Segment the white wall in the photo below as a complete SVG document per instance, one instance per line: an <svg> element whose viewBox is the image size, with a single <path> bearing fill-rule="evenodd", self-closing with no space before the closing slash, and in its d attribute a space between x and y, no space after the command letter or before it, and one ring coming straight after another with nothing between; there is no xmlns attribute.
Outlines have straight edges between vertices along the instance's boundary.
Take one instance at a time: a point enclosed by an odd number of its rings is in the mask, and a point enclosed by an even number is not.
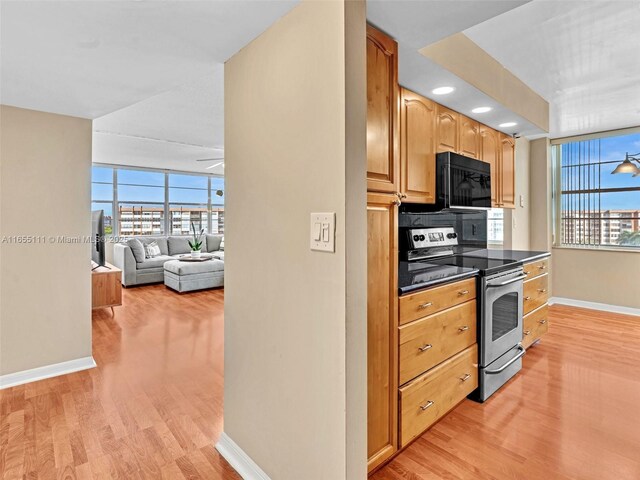
<svg viewBox="0 0 640 480"><path fill-rule="evenodd" d="M0 109L0 237L6 241L0 243L0 376L34 368L91 356L91 312L90 243L61 243L49 237L91 237L90 202L92 121L83 119L23 109L2 105ZM11 243L12 236L32 236L41 239L35 243Z"/></svg>
<svg viewBox="0 0 640 480"><path fill-rule="evenodd" d="M225 71L226 242L225 289L225 433L274 480L366 479L366 98L365 27L364 2L304 1L226 63ZM310 212L336 212L336 253L312 252L309 248Z"/></svg>

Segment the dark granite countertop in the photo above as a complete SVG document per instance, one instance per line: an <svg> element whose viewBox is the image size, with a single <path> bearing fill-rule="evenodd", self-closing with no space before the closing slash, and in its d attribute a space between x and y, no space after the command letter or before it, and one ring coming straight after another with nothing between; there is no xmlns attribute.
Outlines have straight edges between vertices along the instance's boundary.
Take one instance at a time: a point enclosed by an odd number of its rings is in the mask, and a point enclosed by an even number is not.
<svg viewBox="0 0 640 480"><path fill-rule="evenodd" d="M427 260L423 262L409 262L403 261L399 262L398 290L400 295L404 295L411 292L431 287L437 285L472 277L478 274L478 270L473 268L434 264Z"/></svg>

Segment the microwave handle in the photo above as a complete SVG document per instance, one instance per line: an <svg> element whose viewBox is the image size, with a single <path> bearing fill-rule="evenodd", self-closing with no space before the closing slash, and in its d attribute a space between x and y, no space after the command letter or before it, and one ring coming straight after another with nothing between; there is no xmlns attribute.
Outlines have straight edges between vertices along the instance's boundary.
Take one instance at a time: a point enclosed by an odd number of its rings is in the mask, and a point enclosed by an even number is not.
<svg viewBox="0 0 640 480"><path fill-rule="evenodd" d="M500 287L508 285L517 282L526 278L526 275L523 275L506 281L505 282L493 284L489 283L488 282L487 287Z"/></svg>
<svg viewBox="0 0 640 480"><path fill-rule="evenodd" d="M487 374L497 374L501 373L505 370L516 361L524 356L526 352L525 348L520 344L517 346L520 351L520 353L501 367L495 370L485 370L486 375Z"/></svg>

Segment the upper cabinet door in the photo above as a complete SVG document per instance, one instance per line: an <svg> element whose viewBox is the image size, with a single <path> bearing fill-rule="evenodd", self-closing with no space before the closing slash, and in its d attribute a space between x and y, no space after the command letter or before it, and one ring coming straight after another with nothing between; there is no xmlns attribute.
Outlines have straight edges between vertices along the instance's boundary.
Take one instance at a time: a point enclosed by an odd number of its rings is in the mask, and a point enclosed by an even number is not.
<svg viewBox="0 0 640 480"><path fill-rule="evenodd" d="M438 153L450 151L455 153L459 153L459 136L458 132L459 126L459 113L449 109L441 105L437 105L437 113L436 138L438 143L436 148Z"/></svg>
<svg viewBox="0 0 640 480"><path fill-rule="evenodd" d="M476 121L460 114L459 144L460 154L473 158L480 159L480 124Z"/></svg>
<svg viewBox="0 0 640 480"><path fill-rule="evenodd" d="M499 159L500 157L500 147L499 132L484 125L480 125L480 132L481 145L480 154L480 160L489 163L491 167L491 199L493 207L500 207L499 191L501 171Z"/></svg>
<svg viewBox="0 0 640 480"><path fill-rule="evenodd" d="M368 103L367 118L367 157L368 161L367 176L368 191L391 192L397 192L399 184L399 142L398 123L399 96L397 78L397 43L385 34L368 25L367 30L367 99Z"/></svg>
<svg viewBox="0 0 640 480"><path fill-rule="evenodd" d="M515 140L510 136L500 133L500 137L501 153L500 157L501 169L501 206L504 208L515 208L515 201L516 197L515 186Z"/></svg>
<svg viewBox="0 0 640 480"><path fill-rule="evenodd" d="M435 203L435 141L436 119L436 104L430 100L406 89L401 89L400 153L401 157L401 193L406 196L403 201L414 203Z"/></svg>

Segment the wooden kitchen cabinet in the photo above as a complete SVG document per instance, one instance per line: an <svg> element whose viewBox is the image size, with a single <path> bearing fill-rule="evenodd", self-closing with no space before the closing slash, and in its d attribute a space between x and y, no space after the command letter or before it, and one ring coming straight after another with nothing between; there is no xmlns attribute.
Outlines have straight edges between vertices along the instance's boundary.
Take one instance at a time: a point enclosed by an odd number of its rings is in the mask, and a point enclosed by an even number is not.
<svg viewBox="0 0 640 480"><path fill-rule="evenodd" d="M480 123L461 114L459 116L459 153L468 157L479 159L480 157Z"/></svg>
<svg viewBox="0 0 640 480"><path fill-rule="evenodd" d="M548 287L550 258L548 257L541 260L526 263L523 268L523 272L526 278L524 282L523 291L523 311L524 315L523 322L523 338L522 343L525 348L528 348L542 337L547 332L549 327L548 316L548 302L549 294Z"/></svg>
<svg viewBox="0 0 640 480"><path fill-rule="evenodd" d="M368 391L368 470L371 471L393 455L397 451L398 340L397 274L398 270L397 257L397 196L390 194L368 193L367 213L368 225L368 295L367 299Z"/></svg>
<svg viewBox="0 0 640 480"><path fill-rule="evenodd" d="M437 114L436 129L436 149L437 153L450 151L455 153L459 153L459 123L460 117L459 113L438 104L436 110Z"/></svg>
<svg viewBox="0 0 640 480"><path fill-rule="evenodd" d="M413 203L435 203L435 158L436 104L432 101L407 89L401 89L400 128L400 150L401 192L403 201Z"/></svg>
<svg viewBox="0 0 640 480"><path fill-rule="evenodd" d="M369 191L374 191L394 193L398 191L399 183L399 88L397 80L398 50L397 43L387 35L367 24L367 186Z"/></svg>
<svg viewBox="0 0 640 480"><path fill-rule="evenodd" d="M480 160L489 163L491 168L491 201L493 207L499 207L499 196L500 174L499 161L500 151L499 132L491 128L481 124L480 129L480 139L481 143L480 156Z"/></svg>
<svg viewBox="0 0 640 480"><path fill-rule="evenodd" d="M516 197L515 188L515 139L512 137L500 132L500 143L501 147L500 152L500 178L501 208L515 208Z"/></svg>
<svg viewBox="0 0 640 480"><path fill-rule="evenodd" d="M484 125L480 125L479 129L480 133L480 152L479 159L488 163L491 165L491 186L492 206L498 208L515 208L515 140L509 136Z"/></svg>

